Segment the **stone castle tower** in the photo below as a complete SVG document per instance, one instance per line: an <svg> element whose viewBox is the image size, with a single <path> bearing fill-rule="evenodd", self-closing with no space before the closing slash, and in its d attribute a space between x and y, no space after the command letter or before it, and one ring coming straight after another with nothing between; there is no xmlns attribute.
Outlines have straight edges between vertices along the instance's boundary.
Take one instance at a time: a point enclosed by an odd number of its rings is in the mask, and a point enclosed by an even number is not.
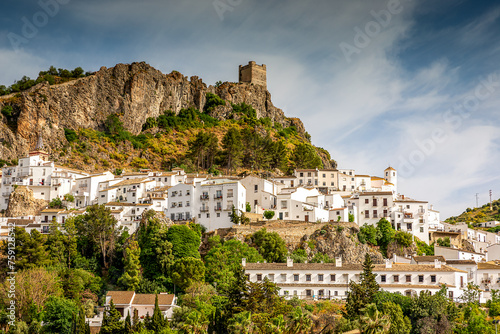
<svg viewBox="0 0 500 334"><path fill-rule="evenodd" d="M255 61L250 61L246 66L240 65L239 68L239 83L249 83L257 85L261 85L267 88L266 68L265 64L261 65L257 65Z"/></svg>

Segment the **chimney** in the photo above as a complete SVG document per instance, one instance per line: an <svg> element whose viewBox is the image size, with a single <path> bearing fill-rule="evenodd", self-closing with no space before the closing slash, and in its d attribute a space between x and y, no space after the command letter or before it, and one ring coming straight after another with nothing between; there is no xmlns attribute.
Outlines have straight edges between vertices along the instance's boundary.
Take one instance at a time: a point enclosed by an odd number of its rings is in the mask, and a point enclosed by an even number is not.
<svg viewBox="0 0 500 334"><path fill-rule="evenodd" d="M246 258L242 258L242 267L246 267Z"/></svg>
<svg viewBox="0 0 500 334"><path fill-rule="evenodd" d="M287 267L293 267L293 261L289 256L287 259Z"/></svg>
<svg viewBox="0 0 500 334"><path fill-rule="evenodd" d="M342 258L340 255L339 257L335 257L335 266L338 267L342 267Z"/></svg>
<svg viewBox="0 0 500 334"><path fill-rule="evenodd" d="M395 252L393 255L393 263L396 263L397 261L397 256Z"/></svg>
<svg viewBox="0 0 500 334"><path fill-rule="evenodd" d="M435 268L441 268L441 261L440 261L437 259L435 259L434 262Z"/></svg>
<svg viewBox="0 0 500 334"><path fill-rule="evenodd" d="M386 259L385 262L385 268L392 268L392 264L390 259Z"/></svg>

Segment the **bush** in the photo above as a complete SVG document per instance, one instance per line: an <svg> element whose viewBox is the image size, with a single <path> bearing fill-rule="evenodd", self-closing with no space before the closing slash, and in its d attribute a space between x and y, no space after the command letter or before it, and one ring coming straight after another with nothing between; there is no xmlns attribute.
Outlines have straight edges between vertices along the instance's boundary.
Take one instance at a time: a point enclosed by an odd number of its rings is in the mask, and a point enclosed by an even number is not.
<svg viewBox="0 0 500 334"><path fill-rule="evenodd" d="M147 118L145 123L144 123L142 128L143 130L143 131L157 126L158 124L157 119L153 117L148 117L150 118Z"/></svg>
<svg viewBox="0 0 500 334"><path fill-rule="evenodd" d="M2 114L7 117L11 117L13 112L13 110L12 106L8 105L7 105L3 107L1 111Z"/></svg>
<svg viewBox="0 0 500 334"><path fill-rule="evenodd" d="M225 105L225 100L224 100L217 95L216 95L212 93L207 93L206 96L206 102L204 107L204 111L206 112L210 112L211 111L216 107L220 105Z"/></svg>
<svg viewBox="0 0 500 334"><path fill-rule="evenodd" d="M73 129L64 128L64 130L65 136L68 142L73 142L77 140L78 138L76 131L72 130Z"/></svg>
<svg viewBox="0 0 500 334"><path fill-rule="evenodd" d="M397 243L405 247L407 247L411 246L413 242L413 238L411 233L402 231L398 231L397 233L396 231L394 238Z"/></svg>

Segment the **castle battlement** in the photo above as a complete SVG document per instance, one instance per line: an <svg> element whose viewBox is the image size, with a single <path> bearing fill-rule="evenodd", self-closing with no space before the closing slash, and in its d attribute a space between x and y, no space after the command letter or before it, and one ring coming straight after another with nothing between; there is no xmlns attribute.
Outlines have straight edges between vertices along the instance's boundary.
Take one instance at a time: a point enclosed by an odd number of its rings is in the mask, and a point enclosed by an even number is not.
<svg viewBox="0 0 500 334"><path fill-rule="evenodd" d="M239 83L249 83L257 85L261 85L267 88L267 72L265 64L259 65L254 61L250 61L247 65L239 65Z"/></svg>

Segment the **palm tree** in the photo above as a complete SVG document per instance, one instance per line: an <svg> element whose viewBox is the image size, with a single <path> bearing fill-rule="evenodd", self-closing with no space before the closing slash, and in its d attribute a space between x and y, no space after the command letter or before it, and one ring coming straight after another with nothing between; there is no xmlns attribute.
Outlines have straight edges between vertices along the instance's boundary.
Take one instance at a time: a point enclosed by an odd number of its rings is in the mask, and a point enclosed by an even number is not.
<svg viewBox="0 0 500 334"><path fill-rule="evenodd" d="M285 332L286 324L285 320L283 316L284 315L278 315L277 317L270 319L270 321L265 324L264 333L269 334L282 334Z"/></svg>
<svg viewBox="0 0 500 334"><path fill-rule="evenodd" d="M231 320L230 318L230 323L228 327L230 333L239 334L252 333L253 324L252 321L251 316L251 312L249 311L245 311L240 313L235 314L233 318Z"/></svg>
<svg viewBox="0 0 500 334"><path fill-rule="evenodd" d="M390 320L388 315L384 315L380 313L377 309L376 305L372 303L367 305L363 310L362 308L363 314L360 318L360 328L363 334L381 334L388 333L390 326Z"/></svg>
<svg viewBox="0 0 500 334"><path fill-rule="evenodd" d="M289 325L288 333L293 334L307 333L311 329L312 325L312 320L308 312L304 312L302 308L299 306L294 309L291 315L289 321Z"/></svg>
<svg viewBox="0 0 500 334"><path fill-rule="evenodd" d="M196 311L192 311L187 315L186 320L182 323L181 330L182 333L191 334L207 334L207 329L209 322L200 312Z"/></svg>

